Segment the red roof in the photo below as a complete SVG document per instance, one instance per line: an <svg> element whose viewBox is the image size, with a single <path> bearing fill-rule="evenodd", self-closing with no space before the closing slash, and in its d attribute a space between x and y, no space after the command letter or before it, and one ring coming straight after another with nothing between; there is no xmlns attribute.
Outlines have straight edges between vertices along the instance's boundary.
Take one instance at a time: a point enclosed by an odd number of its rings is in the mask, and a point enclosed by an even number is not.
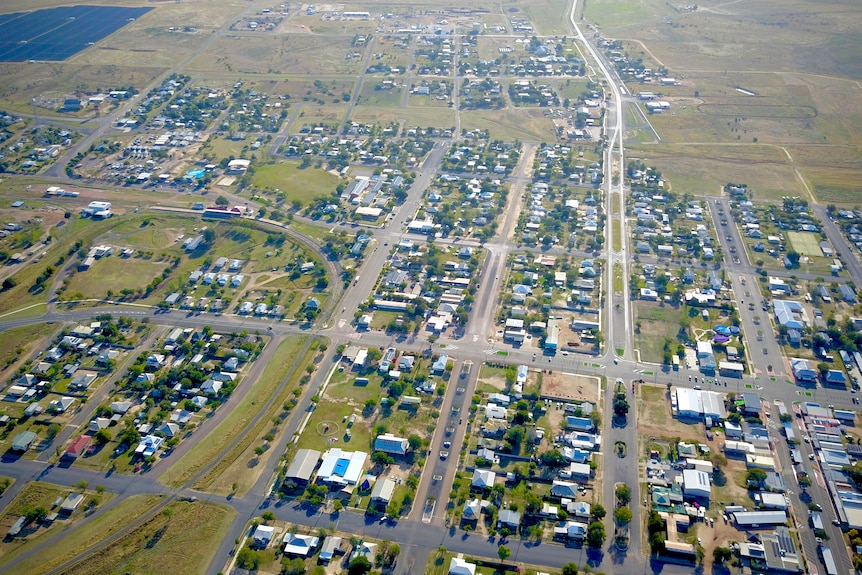
<svg viewBox="0 0 862 575"><path fill-rule="evenodd" d="M78 457L85 451L90 444L92 438L86 435L82 435L74 440L68 447L65 453L71 457Z"/></svg>

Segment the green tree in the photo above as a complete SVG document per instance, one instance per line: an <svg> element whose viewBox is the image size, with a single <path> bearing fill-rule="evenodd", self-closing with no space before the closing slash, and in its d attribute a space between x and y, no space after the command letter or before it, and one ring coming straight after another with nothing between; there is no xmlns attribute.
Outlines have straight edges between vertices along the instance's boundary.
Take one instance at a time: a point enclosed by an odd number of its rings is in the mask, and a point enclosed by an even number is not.
<svg viewBox="0 0 862 575"><path fill-rule="evenodd" d="M243 547L237 555L237 565L244 569L255 570L259 567L260 559L258 553L247 547Z"/></svg>
<svg viewBox="0 0 862 575"><path fill-rule="evenodd" d="M224 207L229 205L229 200L220 194L216 199L215 201L215 205Z"/></svg>
<svg viewBox="0 0 862 575"><path fill-rule="evenodd" d="M754 468L749 470L746 474L746 480L749 486L760 486L766 481L767 475L765 471L757 468Z"/></svg>
<svg viewBox="0 0 862 575"><path fill-rule="evenodd" d="M371 570L372 566L368 559L363 556L359 556L354 559L349 563L348 570L348 575L363 575Z"/></svg>
<svg viewBox="0 0 862 575"><path fill-rule="evenodd" d="M572 562L567 564L563 566L562 571L562 575L578 575L579 573L577 564Z"/></svg>
<svg viewBox="0 0 862 575"><path fill-rule="evenodd" d="M594 504L591 509L591 513L592 517L599 521L601 521L606 515L606 511L604 507L600 504Z"/></svg>
<svg viewBox="0 0 862 575"><path fill-rule="evenodd" d="M715 564L722 564L726 561L729 561L732 557L732 550L729 548L720 546L713 549L713 554Z"/></svg>
<svg viewBox="0 0 862 575"><path fill-rule="evenodd" d="M623 505L628 505L631 500L631 492L629 486L626 484L622 484L616 487L615 493L617 500Z"/></svg>
<svg viewBox="0 0 862 575"><path fill-rule="evenodd" d="M604 525L600 522L596 521L591 523L588 527L586 538L587 543L591 547L602 547L606 537Z"/></svg>
<svg viewBox="0 0 862 575"><path fill-rule="evenodd" d="M498 556L502 562L508 559L511 555L511 549L504 545L500 545L498 548Z"/></svg>
<svg viewBox="0 0 862 575"><path fill-rule="evenodd" d="M617 524L621 525L626 525L630 523L632 519L632 510L628 507L624 506L616 509L614 513L614 518Z"/></svg>
<svg viewBox="0 0 862 575"><path fill-rule="evenodd" d="M106 444L111 441L111 436L110 432L106 429L101 429L94 435L94 439L96 444L101 446Z"/></svg>

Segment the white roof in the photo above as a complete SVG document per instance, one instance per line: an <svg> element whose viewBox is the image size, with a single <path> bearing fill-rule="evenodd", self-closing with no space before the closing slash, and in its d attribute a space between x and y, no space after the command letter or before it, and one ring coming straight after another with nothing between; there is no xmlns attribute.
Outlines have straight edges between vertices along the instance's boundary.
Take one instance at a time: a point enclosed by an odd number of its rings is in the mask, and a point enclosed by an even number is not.
<svg viewBox="0 0 862 575"><path fill-rule="evenodd" d="M448 573L450 575L474 575L475 573L476 565L466 561L457 557L453 557L450 562Z"/></svg>
<svg viewBox="0 0 862 575"><path fill-rule="evenodd" d="M318 473L318 478L323 481L334 483L347 484L356 484L362 473L364 464L369 454L360 451L352 452L343 451L339 448L333 448L324 454L323 462Z"/></svg>
<svg viewBox="0 0 862 575"><path fill-rule="evenodd" d="M708 497L710 493L710 489L709 477L706 472L694 469L685 469L683 472L683 491L685 495L703 496Z"/></svg>

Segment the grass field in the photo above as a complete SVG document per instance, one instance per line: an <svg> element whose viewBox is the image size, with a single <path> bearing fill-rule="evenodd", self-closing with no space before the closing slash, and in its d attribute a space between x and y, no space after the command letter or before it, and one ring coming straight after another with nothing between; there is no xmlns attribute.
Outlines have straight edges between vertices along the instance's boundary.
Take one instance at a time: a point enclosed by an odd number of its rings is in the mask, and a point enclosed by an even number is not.
<svg viewBox="0 0 862 575"><path fill-rule="evenodd" d="M540 108L517 108L519 109L479 110L461 114L461 127L466 130L479 129L488 131L490 139L500 139L506 141L556 141L556 136L553 125L550 119L544 117L544 111Z"/></svg>
<svg viewBox="0 0 862 575"><path fill-rule="evenodd" d="M298 201L303 205L307 205L318 198L331 196L341 179L335 175L322 169L310 168L300 169L298 161L284 161L278 163L266 164L257 168L253 178L253 184L258 187L273 190L281 190L285 195L285 202L290 203Z"/></svg>
<svg viewBox="0 0 862 575"><path fill-rule="evenodd" d="M261 456L254 451L260 446L267 446L277 442L285 430L275 423L276 417L288 415L284 407L295 390L299 389L300 379L305 373L304 367L312 364L315 354L320 353L310 348L304 356L289 363L281 359L281 353L278 360L269 362L258 384L274 390L292 367L294 371L290 374L290 378L279 395L274 398L272 404L257 424L252 428L247 430L241 442L222 458L221 462L217 465L198 482L199 486L217 494L227 494L233 491L241 495L252 488L269 458L283 455L268 448ZM269 434L273 435L273 439L266 439ZM288 359L295 357L287 354Z"/></svg>
<svg viewBox="0 0 862 575"><path fill-rule="evenodd" d="M55 331L58 327L43 323L36 323L29 325L11 329L3 332L3 339L8 342L14 342L14 345L7 345L0 347L0 376L5 376L5 370L16 363L20 358L28 356L47 336Z"/></svg>
<svg viewBox="0 0 862 575"><path fill-rule="evenodd" d="M806 255L810 257L817 257L822 256L822 252L820 248L820 238L818 234L789 231L785 233L788 241L792 247L797 253Z"/></svg>
<svg viewBox="0 0 862 575"><path fill-rule="evenodd" d="M118 293L120 289L140 289L145 287L170 264L165 261L150 260L134 258L121 258L117 255L97 260L88 271L74 274L67 287L67 294L83 294L84 298L98 298L105 297L106 291L110 289Z"/></svg>
<svg viewBox="0 0 862 575"><path fill-rule="evenodd" d="M435 127L439 129L445 129L454 127L455 123L454 111L448 108L391 108L357 105L351 115L351 120L360 123L375 123L385 125L394 122L403 122L405 127Z"/></svg>
<svg viewBox="0 0 862 575"><path fill-rule="evenodd" d="M52 551L49 555L39 554L24 561L16 566L16 572L21 574L34 575L44 573L70 559L85 549L103 540L135 519L157 504L163 498L159 496L147 496L140 495L129 497L104 513L78 528L71 531L51 546ZM21 549L26 550L26 546Z"/></svg>
<svg viewBox="0 0 862 575"><path fill-rule="evenodd" d="M661 307L656 303L635 302L635 321L640 323L640 329L635 331L636 348L640 350L640 360L646 362L661 363L663 359L663 348L666 337L675 341L680 325L679 317L680 311L670 306Z"/></svg>
<svg viewBox="0 0 862 575"><path fill-rule="evenodd" d="M777 201L786 195L808 196L796 176L790 161L780 148L772 146L727 144L729 145L713 144L704 145L664 144L660 146L631 146L630 159L639 158L648 165L656 166L670 182L673 191L679 194L688 192L696 196L719 195L722 186L731 180L747 183L754 193L755 200L764 202Z"/></svg>
<svg viewBox="0 0 862 575"><path fill-rule="evenodd" d="M91 575L115 573L167 573L171 572L190 574L204 573L218 548L218 544L226 534L235 512L228 507L202 502L174 502L129 534L100 552L88 556L87 560L64 572L76 575Z"/></svg>
<svg viewBox="0 0 862 575"><path fill-rule="evenodd" d="M163 484L174 486L180 486L187 482L199 471L209 463L232 441L242 432L255 416L261 407L271 396L278 382L288 367L297 359L299 352L306 340L306 336L298 336L287 339L281 343L263 374L256 382L248 381L242 382L236 392L243 394L240 401L220 424L200 441L182 458L171 465L159 479Z"/></svg>
<svg viewBox="0 0 862 575"><path fill-rule="evenodd" d="M29 524L19 537L4 539L0 544L0 565L23 552L31 545L35 545L46 536L62 530L71 523L78 521L83 517L88 507L96 509L110 501L114 496L110 493L97 493L91 489L85 491L79 488L70 488L42 482L34 481L26 484L14 499L9 503L0 519L0 527L6 532L14 522L30 508L41 508L49 512L59 510L53 505L60 496L64 498L73 492L83 493L85 498L76 511L66 520L43 526L36 522Z"/></svg>

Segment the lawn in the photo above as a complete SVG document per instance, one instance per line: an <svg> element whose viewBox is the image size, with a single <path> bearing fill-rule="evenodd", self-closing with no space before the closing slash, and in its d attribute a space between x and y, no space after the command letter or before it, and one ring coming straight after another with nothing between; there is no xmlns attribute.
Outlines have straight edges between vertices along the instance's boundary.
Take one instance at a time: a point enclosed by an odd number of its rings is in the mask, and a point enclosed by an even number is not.
<svg viewBox="0 0 862 575"><path fill-rule="evenodd" d="M225 535L235 514L234 510L224 506L200 502L174 502L135 530L65 572L72 575L92 575L118 573L180 573L189 574L204 573Z"/></svg>
<svg viewBox="0 0 862 575"><path fill-rule="evenodd" d="M240 433L244 432L261 407L272 395L278 382L288 368L298 357L301 349L308 339L304 336L297 336L286 339L279 345L262 376L256 381L243 381L235 392L243 394L239 402L216 428L212 430L184 456L167 469L159 479L164 484L174 486L183 485L221 453Z"/></svg>
<svg viewBox="0 0 862 575"><path fill-rule="evenodd" d="M252 181L255 186L266 189L282 191L285 195L285 202L290 203L297 201L304 206L312 202L316 199L330 197L339 183L341 178L325 170L310 167L302 169L298 161L284 161L282 162L263 165L257 168Z"/></svg>

